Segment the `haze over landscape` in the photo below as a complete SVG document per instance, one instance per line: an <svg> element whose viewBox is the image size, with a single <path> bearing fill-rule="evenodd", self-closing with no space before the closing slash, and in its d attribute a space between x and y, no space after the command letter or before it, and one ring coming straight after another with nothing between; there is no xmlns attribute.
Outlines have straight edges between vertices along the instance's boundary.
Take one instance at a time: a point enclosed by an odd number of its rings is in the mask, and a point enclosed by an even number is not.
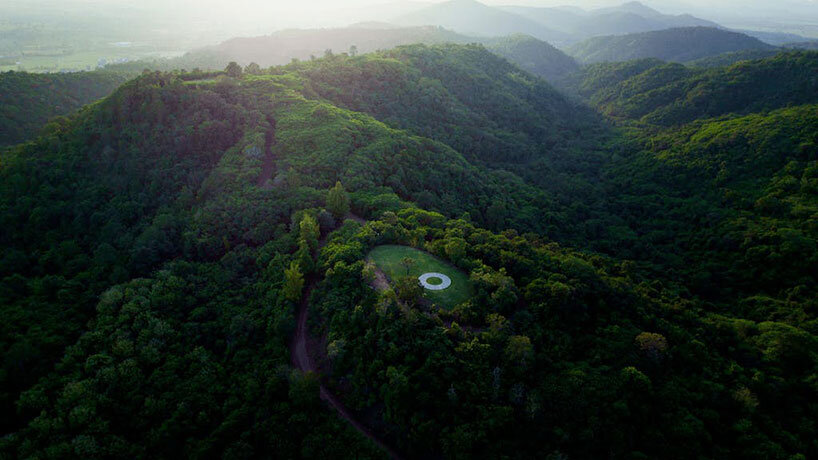
<svg viewBox="0 0 818 460"><path fill-rule="evenodd" d="M104 62L176 56L192 49L215 44L233 37L266 35L278 30L341 27L362 23L377 22L399 25L440 25L465 34L481 36L519 32L550 40L560 47L591 36L644 31L683 25L703 25L788 35L780 36L771 35L763 38L775 44L818 39L818 3L811 0L789 0L771 5L765 0L704 2L696 0L687 2L659 1L621 5L615 1L575 2L569 5L544 1L487 1L481 4L471 0L415 1L351 0L341 3L322 0L308 0L300 2L241 0L233 2L180 0L169 2L150 0L136 3L119 0L5 0L0 7L0 69L41 71L86 70ZM494 26L487 28L481 21L491 21Z"/></svg>
<svg viewBox="0 0 818 460"><path fill-rule="evenodd" d="M0 458L223 458L539 458L818 459L818 5L814 0L673 0L661 1L457 0L435 1L0 0L0 390Z"/></svg>

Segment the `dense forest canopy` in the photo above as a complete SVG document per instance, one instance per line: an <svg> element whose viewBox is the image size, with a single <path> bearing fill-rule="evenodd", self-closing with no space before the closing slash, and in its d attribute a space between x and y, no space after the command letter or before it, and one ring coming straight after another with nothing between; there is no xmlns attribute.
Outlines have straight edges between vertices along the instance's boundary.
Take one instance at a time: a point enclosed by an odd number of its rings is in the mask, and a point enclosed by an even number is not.
<svg viewBox="0 0 818 460"><path fill-rule="evenodd" d="M85 105L110 94L113 90L126 81L131 75L115 72L104 71L63 74L36 74L10 71L12 72L0 72L0 147L16 144L33 138L46 123L56 117L70 114Z"/></svg>
<svg viewBox="0 0 818 460"><path fill-rule="evenodd" d="M0 411L0 453L11 458L127 458L182 457L382 458L397 453L408 458L810 458L818 455L818 96L815 52L799 51L718 67L696 67L650 59L586 66L562 81L565 94L479 44L412 45L361 55L328 52L320 58L273 67L232 63L223 71L145 72L97 103L51 122L35 140L0 151L0 300L4 321L0 331ZM384 278L368 256L374 247L409 246L468 276L470 297L452 306L429 301L411 277ZM305 369L291 354L303 336L314 369Z"/></svg>
<svg viewBox="0 0 818 460"><path fill-rule="evenodd" d="M439 27L398 27L376 23L366 23L343 28L280 31L267 36L235 38L214 46L196 49L172 59L143 59L133 62L110 64L100 70L84 72L35 74L14 71L0 72L0 103L0 146L9 146L33 139L42 127L53 118L69 114L83 106L110 94L121 84L147 70L204 72L213 71L218 73L231 62L253 69L259 69L335 54L352 56L409 44L482 43L492 52L549 81L557 81L578 70L578 65L571 57L547 43L522 34L498 38L464 36Z"/></svg>
<svg viewBox="0 0 818 460"><path fill-rule="evenodd" d="M531 74L539 76L550 82L562 79L569 74L578 70L579 66L575 60L551 45L528 35L516 34L511 36L485 42L487 48L493 52L506 58Z"/></svg>
<svg viewBox="0 0 818 460"><path fill-rule="evenodd" d="M705 69L663 62L654 58L617 63L607 63L588 66L563 81L564 85L588 100L605 114L616 119L633 120L664 126L672 126L731 113L748 114L801 104L818 102L818 82L814 77L818 69L818 53L806 51L789 51L764 59L743 60L729 66Z"/></svg>

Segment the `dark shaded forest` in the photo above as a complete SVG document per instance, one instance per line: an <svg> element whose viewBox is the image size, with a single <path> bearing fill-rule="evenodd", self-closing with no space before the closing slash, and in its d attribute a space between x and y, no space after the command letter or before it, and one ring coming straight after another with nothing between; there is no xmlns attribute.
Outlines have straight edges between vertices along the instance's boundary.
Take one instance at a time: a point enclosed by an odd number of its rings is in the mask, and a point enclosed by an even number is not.
<svg viewBox="0 0 818 460"><path fill-rule="evenodd" d="M92 102L106 96L132 76L118 72L96 71L64 74L37 74L22 72L0 72L0 129L0 147L13 145L33 138L44 125L55 117L67 115Z"/></svg>

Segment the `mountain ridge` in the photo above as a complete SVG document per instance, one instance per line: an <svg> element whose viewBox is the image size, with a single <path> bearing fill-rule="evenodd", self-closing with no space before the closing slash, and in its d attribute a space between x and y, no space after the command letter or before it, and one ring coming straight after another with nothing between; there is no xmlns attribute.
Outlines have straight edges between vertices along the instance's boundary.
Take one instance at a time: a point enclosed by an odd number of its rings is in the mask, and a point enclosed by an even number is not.
<svg viewBox="0 0 818 460"><path fill-rule="evenodd" d="M776 48L757 39L740 33L705 27L690 27L686 28L676 28L618 36L596 37L570 47L567 52L583 63L593 63L609 61L625 61L644 58L656 58L669 61L685 62L729 52L754 49L761 50L771 50Z"/></svg>

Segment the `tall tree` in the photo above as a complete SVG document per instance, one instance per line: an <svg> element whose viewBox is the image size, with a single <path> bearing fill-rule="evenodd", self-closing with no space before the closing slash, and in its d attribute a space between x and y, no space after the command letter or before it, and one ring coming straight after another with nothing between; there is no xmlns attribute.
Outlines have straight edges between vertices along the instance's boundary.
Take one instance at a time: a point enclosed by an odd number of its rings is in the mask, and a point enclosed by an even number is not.
<svg viewBox="0 0 818 460"><path fill-rule="evenodd" d="M226 74L231 77L236 78L241 77L242 73L242 69L240 65L233 61L226 66L225 70Z"/></svg>
<svg viewBox="0 0 818 460"><path fill-rule="evenodd" d="M293 302L297 302L301 297L304 282L304 278L299 265L298 261L292 261L289 266L289 267L284 270L285 280L282 288L282 292L286 300Z"/></svg>
<svg viewBox="0 0 818 460"><path fill-rule="evenodd" d="M350 211L350 201L348 193L343 186L340 181L337 181L334 187L330 189L327 199L327 207L336 219L341 219Z"/></svg>
<svg viewBox="0 0 818 460"><path fill-rule="evenodd" d="M318 249L318 240L320 236L320 228L315 218L308 214L305 214L301 220L299 226L299 237L302 243L306 245L312 252Z"/></svg>
<svg viewBox="0 0 818 460"><path fill-rule="evenodd" d="M255 63L256 62L252 62L246 66L244 71L248 74L253 75L258 75L262 73L259 64Z"/></svg>

